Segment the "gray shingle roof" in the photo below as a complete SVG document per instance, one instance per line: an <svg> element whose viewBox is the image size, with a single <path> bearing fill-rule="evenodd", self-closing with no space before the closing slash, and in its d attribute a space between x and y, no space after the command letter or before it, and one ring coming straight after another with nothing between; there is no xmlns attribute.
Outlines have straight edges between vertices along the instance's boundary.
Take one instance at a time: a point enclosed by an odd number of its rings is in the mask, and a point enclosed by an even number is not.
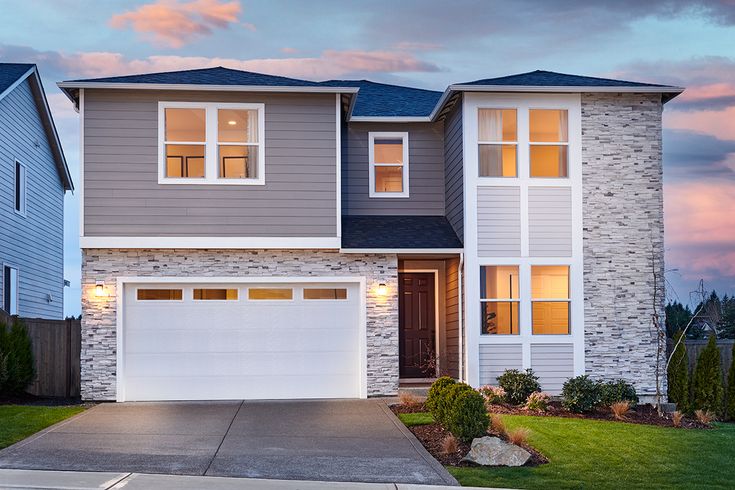
<svg viewBox="0 0 735 490"><path fill-rule="evenodd" d="M33 64L15 63L0 63L0 93L2 93L19 79L23 75L29 71L34 66Z"/></svg>
<svg viewBox="0 0 735 490"><path fill-rule="evenodd" d="M602 78L567 74L541 70L494 78L482 79L455 85L476 85L499 86L518 86L583 87L668 87L663 85Z"/></svg>
<svg viewBox="0 0 735 490"><path fill-rule="evenodd" d="M378 117L418 117L429 116L443 92L379 83L366 80L330 80L321 83L322 85L348 87L359 87L358 92L352 115L359 117L363 116Z"/></svg>
<svg viewBox="0 0 735 490"><path fill-rule="evenodd" d="M447 249L462 248L462 244L445 216L342 216L342 247L346 249Z"/></svg>

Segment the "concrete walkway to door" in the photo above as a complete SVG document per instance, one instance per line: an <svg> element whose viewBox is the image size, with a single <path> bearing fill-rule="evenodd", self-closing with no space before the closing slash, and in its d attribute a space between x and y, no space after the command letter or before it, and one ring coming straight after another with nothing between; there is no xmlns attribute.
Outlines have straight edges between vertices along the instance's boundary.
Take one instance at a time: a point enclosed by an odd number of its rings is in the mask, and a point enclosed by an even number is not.
<svg viewBox="0 0 735 490"><path fill-rule="evenodd" d="M431 457L381 400L317 400L313 401L257 401L137 403L102 404L1 451L0 468L81 471L99 471L242 477L273 479L434 484L457 485L456 480L435 460Z"/></svg>

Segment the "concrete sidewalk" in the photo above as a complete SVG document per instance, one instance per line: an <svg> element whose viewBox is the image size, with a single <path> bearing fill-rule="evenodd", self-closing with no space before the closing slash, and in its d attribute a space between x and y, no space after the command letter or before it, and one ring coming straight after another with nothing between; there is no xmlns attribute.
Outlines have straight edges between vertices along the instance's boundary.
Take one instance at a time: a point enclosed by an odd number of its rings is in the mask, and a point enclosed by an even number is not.
<svg viewBox="0 0 735 490"><path fill-rule="evenodd" d="M192 476L128 473L58 471L0 469L0 488L8 489L111 490L134 490L154 488L158 490L197 490L205 488L216 490L315 490L319 489L332 490L340 489L355 490L430 490L451 489L457 487L393 483L368 483L257 479L224 477Z"/></svg>

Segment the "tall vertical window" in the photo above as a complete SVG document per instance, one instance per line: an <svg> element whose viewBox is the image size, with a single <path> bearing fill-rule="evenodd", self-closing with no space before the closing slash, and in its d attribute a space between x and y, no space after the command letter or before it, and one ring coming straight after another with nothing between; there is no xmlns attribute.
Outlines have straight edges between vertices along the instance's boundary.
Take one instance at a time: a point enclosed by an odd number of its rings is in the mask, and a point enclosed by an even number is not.
<svg viewBox="0 0 735 490"><path fill-rule="evenodd" d="M165 137L166 177L192 179L205 177L206 137L206 111L202 108L165 108Z"/></svg>
<svg viewBox="0 0 735 490"><path fill-rule="evenodd" d="M18 315L18 269L8 266L3 266L3 309L9 314L14 315Z"/></svg>
<svg viewBox="0 0 735 490"><path fill-rule="evenodd" d="M481 266L480 270L481 304L481 334L519 334L519 266Z"/></svg>
<svg viewBox="0 0 735 490"><path fill-rule="evenodd" d="M568 177L568 111L557 109L529 109L530 177L542 177L561 178Z"/></svg>
<svg viewBox="0 0 735 490"><path fill-rule="evenodd" d="M218 141L219 177L225 179L244 179L257 177L258 145L258 114L256 110L218 109Z"/></svg>
<svg viewBox="0 0 735 490"><path fill-rule="evenodd" d="M408 174L409 157L408 159L408 133L369 133L369 182L370 188L369 197L409 197Z"/></svg>
<svg viewBox="0 0 735 490"><path fill-rule="evenodd" d="M478 109L478 141L479 177L517 177L517 109Z"/></svg>
<svg viewBox="0 0 735 490"><path fill-rule="evenodd" d="M569 266L531 266L532 312L532 334L570 334L570 303Z"/></svg>
<svg viewBox="0 0 735 490"><path fill-rule="evenodd" d="M14 208L17 213L25 215L26 213L26 167L18 161L16 159L15 164L14 191Z"/></svg>

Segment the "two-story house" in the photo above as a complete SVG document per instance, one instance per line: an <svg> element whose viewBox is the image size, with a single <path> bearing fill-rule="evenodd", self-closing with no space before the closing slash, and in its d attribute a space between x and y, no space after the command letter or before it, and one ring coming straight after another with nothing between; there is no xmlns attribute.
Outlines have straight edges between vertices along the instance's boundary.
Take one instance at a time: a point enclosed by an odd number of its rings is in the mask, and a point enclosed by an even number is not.
<svg viewBox="0 0 735 490"><path fill-rule="evenodd" d="M663 271L661 116L664 103L681 92L680 88L539 71L454 85L441 92L352 80L313 82L219 68L71 81L58 84L79 109L82 135L81 240L83 255L82 393L85 399L149 400L360 397L396 394L400 384L447 374L475 385L494 383L503 369L533 368L545 390L557 394L566 378L585 373L602 378L628 378L643 396L653 393L656 349L649 322L655 300L653 271Z"/></svg>
<svg viewBox="0 0 735 490"><path fill-rule="evenodd" d="M32 64L0 63L0 273L0 308L12 315L53 319L63 319L64 273L63 231L64 227L64 192L73 190L73 185L36 66Z"/></svg>

